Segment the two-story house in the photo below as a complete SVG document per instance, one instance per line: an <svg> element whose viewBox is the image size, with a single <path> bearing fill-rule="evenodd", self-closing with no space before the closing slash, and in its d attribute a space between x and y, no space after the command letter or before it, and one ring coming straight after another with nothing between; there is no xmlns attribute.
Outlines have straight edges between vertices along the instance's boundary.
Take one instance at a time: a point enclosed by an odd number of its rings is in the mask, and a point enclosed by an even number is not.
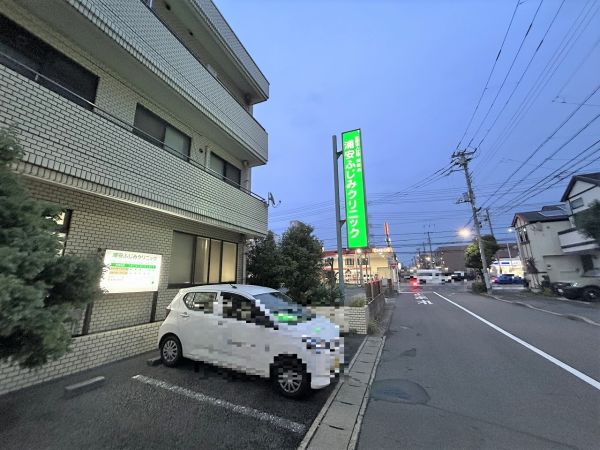
<svg viewBox="0 0 600 450"><path fill-rule="evenodd" d="M564 257L558 237L558 232L570 229L569 214L564 205L552 205L543 207L540 211L517 212L513 218L512 225L517 236L517 243L523 267L525 271L525 279L532 288L539 288L544 280L555 282L570 278L577 273L580 263L578 257Z"/></svg>
<svg viewBox="0 0 600 450"><path fill-rule="evenodd" d="M253 105L268 99L270 84L211 0L0 0L0 127L14 126L26 153L17 168L32 196L61 205L64 209L63 233L66 253L103 257L108 269L102 284L107 292L80 314L71 353L33 373L0 365L1 393L129 356L155 348L157 331L167 306L180 287L223 282L243 282L245 276L244 245L247 239L267 234L267 202L251 191L251 169L268 161L267 133L253 116Z"/></svg>
<svg viewBox="0 0 600 450"><path fill-rule="evenodd" d="M597 241L590 237L585 235L577 228L574 216L588 209L596 201L600 202L600 172L583 174L572 177L560 201L567 203L571 213L569 217L570 225L568 229L562 231L558 233L561 249L565 255L575 255L579 257L581 261L581 268L583 273L595 272L597 277L600 272L600 247Z"/></svg>

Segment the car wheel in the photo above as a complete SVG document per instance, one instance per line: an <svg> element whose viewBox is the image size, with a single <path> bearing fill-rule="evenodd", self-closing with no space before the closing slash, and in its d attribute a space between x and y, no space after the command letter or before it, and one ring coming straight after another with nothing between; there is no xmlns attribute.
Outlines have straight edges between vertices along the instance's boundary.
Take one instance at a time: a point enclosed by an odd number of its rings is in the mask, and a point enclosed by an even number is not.
<svg viewBox="0 0 600 450"><path fill-rule="evenodd" d="M593 302L600 301L600 288L594 287L590 287L585 289L584 288L582 295L583 300L590 302Z"/></svg>
<svg viewBox="0 0 600 450"><path fill-rule="evenodd" d="M174 367L181 361L182 357L182 348L181 344L179 340L176 336L172 335L168 335L161 341L160 352L161 360L164 365L168 367Z"/></svg>
<svg viewBox="0 0 600 450"><path fill-rule="evenodd" d="M280 394L289 398L294 398L298 399L307 395L310 390L310 377L302 363L294 358L282 358L273 366L272 380L276 389Z"/></svg>

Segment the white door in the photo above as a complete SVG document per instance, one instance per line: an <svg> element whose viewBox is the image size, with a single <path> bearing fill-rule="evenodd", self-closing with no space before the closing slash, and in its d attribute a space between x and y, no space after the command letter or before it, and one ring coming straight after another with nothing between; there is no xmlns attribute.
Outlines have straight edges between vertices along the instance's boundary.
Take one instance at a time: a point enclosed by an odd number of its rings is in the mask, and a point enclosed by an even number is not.
<svg viewBox="0 0 600 450"><path fill-rule="evenodd" d="M216 345L214 337L217 333L217 321L218 317L214 314L214 307L217 295L217 292L192 292L185 295L182 300L185 307L180 312L180 335L182 342L184 356L197 360L209 361Z"/></svg>

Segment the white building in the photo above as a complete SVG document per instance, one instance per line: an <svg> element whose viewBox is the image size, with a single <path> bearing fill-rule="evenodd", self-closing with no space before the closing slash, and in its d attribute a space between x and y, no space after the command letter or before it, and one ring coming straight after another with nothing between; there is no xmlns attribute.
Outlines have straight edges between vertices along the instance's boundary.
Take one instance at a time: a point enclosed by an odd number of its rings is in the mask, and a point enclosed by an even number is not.
<svg viewBox="0 0 600 450"><path fill-rule="evenodd" d="M253 116L253 105L268 99L270 85L211 0L143 1L135 0L0 0L0 126L14 125L26 153L17 168L33 196L62 205L65 211L66 252L81 255L109 255L139 259L143 253L159 263L154 266L158 283L143 291L125 292L118 285L82 312L71 353L33 373L0 365L1 393L115 360L155 348L157 331L167 306L179 287L201 284L244 281L244 244L246 239L267 234L267 206L263 199L251 192L251 168L268 162L267 133Z"/></svg>
<svg viewBox="0 0 600 450"><path fill-rule="evenodd" d="M572 227L559 233L559 239L561 248L564 254L569 255L577 255L581 257L582 267L583 272L595 269L600 269L600 247L596 241L580 232L576 227L574 215L585 211L596 201L600 202L600 173L593 173L573 176L561 199L561 201L569 205L571 213L569 220Z"/></svg>
<svg viewBox="0 0 600 450"><path fill-rule="evenodd" d="M525 273L525 278L531 287L538 288L545 279L551 282L561 281L569 278L578 273L579 261L577 257L565 257L562 251L558 237L558 233L570 228L569 216L564 205L544 206L541 211L519 212L515 214L512 225L515 229L519 251Z"/></svg>
<svg viewBox="0 0 600 450"><path fill-rule="evenodd" d="M586 210L595 201L600 201L600 173L574 175L561 198L565 205L548 206L539 211L515 213L512 225L515 229L521 257L526 273L526 277L532 287L538 287L546 277L549 282L574 281L582 276L597 273L600 269L600 248L597 242L577 230L573 215Z"/></svg>

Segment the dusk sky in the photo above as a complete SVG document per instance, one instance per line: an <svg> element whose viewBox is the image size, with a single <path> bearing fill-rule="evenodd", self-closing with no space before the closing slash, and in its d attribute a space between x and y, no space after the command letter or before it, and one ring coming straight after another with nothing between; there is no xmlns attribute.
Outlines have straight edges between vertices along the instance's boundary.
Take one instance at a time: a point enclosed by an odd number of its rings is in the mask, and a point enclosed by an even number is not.
<svg viewBox="0 0 600 450"><path fill-rule="evenodd" d="M281 204L269 211L269 228L278 234L284 231L292 219L311 224L327 249L335 249L335 216L334 212L331 135L361 127L372 247L384 244L383 223L390 222L392 241L400 261L408 263L425 239L425 232L431 231L433 246L461 241L456 231L470 222L470 205L455 202L466 190L464 173L458 171L447 176L431 176L449 166L451 153L458 148L478 148L472 167L478 206L489 207L497 238L505 242L513 236L507 229L515 212L531 210L558 202L572 174L600 171L600 96L600 23L600 3L596 0L523 0L515 10L516 1L445 1L218 0L214 1L270 82L270 100L255 106L255 115L269 134L269 163L254 170L252 190L265 197L270 191ZM477 112L463 139L466 128L483 91L514 13L514 18Z"/></svg>

